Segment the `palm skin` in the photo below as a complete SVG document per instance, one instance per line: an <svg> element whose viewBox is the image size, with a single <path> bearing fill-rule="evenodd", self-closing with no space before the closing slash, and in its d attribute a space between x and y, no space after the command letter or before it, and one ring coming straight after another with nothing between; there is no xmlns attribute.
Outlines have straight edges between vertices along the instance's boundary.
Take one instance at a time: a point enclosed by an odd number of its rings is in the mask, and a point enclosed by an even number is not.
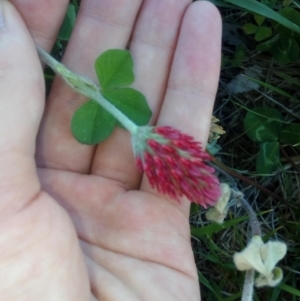
<svg viewBox="0 0 300 301"><path fill-rule="evenodd" d="M5 2L6 29L0 40L0 69L5 71L5 81L1 83L1 114L0 147L1 155L0 188L0 278L0 300L99 300L103 301L150 300L199 300L200 296L196 270L190 243L188 219L189 203L183 199L180 204L152 190L146 179L142 179L135 166L128 133L118 128L109 139L97 147L84 146L77 143L70 134L69 124L72 114L84 99L74 93L57 78L54 83L45 108L42 73L32 40L22 21L12 6ZM153 111L152 123L173 125L205 143L207 138L213 101L217 85L220 59L220 20L216 9L209 3L201 2L190 5L190 1L160 0L136 0L100 1L86 0L81 3L81 11L63 62L75 71L93 78L92 63L97 55L106 49L126 47L130 39L130 48L136 63L136 78L135 87L145 94ZM11 0L22 16L36 43L48 50L52 45L68 1ZM34 143L38 132L37 148Z"/></svg>

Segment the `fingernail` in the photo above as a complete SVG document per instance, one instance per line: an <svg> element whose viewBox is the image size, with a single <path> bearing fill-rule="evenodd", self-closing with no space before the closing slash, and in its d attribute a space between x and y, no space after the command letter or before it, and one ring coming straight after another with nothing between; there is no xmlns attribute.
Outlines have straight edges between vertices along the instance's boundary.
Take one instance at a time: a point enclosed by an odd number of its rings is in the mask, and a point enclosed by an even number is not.
<svg viewBox="0 0 300 301"><path fill-rule="evenodd" d="M0 1L0 28L1 30L5 28L5 24L4 11L3 6L4 6L3 2L5 1L1 0Z"/></svg>

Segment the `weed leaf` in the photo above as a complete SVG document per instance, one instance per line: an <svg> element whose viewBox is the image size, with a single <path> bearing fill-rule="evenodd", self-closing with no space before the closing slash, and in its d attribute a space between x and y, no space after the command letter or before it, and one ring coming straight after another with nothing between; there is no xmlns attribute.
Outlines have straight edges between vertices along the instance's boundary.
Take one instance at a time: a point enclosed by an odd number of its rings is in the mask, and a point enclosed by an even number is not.
<svg viewBox="0 0 300 301"><path fill-rule="evenodd" d="M297 60L299 56L299 46L296 40L295 39L288 36L282 36L279 41L272 46L271 51L275 60L280 64L287 64L291 62L293 62Z"/></svg>
<svg viewBox="0 0 300 301"><path fill-rule="evenodd" d="M291 7L286 7L278 11L279 14L297 25L300 26L300 12ZM293 36L294 32L293 31L288 29L281 24L276 24L275 27L276 32L284 36ZM298 35L299 37L299 32Z"/></svg>
<svg viewBox="0 0 300 301"><path fill-rule="evenodd" d="M101 87L103 91L115 88L123 87L129 85L134 81L133 64L133 60L131 55L129 51L125 50L117 49L111 49L103 53L96 59L95 64L95 68L98 79Z"/></svg>
<svg viewBox="0 0 300 301"><path fill-rule="evenodd" d="M259 174L269 174L273 172L276 168L280 166L279 157L279 144L276 140L271 142L264 142L260 144L260 151L259 151L256 163L256 172Z"/></svg>
<svg viewBox="0 0 300 301"><path fill-rule="evenodd" d="M281 128L281 124L282 116L281 112L275 109L266 107L257 107L252 110L247 112L244 122L244 126L246 133L250 139L256 142L274 141L278 139Z"/></svg>
<svg viewBox="0 0 300 301"><path fill-rule="evenodd" d="M257 14L255 14L254 17L255 21L257 24L257 25L261 26L265 20L265 17Z"/></svg>
<svg viewBox="0 0 300 301"><path fill-rule="evenodd" d="M118 89L113 90L103 91L103 96L108 100L120 110L128 117L134 122L138 125L146 125L149 121L152 113L143 94L138 91L134 89L129 87Z"/></svg>
<svg viewBox="0 0 300 301"><path fill-rule="evenodd" d="M299 144L300 142L300 124L292 124L284 127L280 133L280 134L279 138L282 143L287 144Z"/></svg>
<svg viewBox="0 0 300 301"><path fill-rule="evenodd" d="M115 118L105 110L95 101L90 100L85 103L77 110L73 116L71 123L71 129L73 134L77 141L83 144L95 145L109 137L113 130L116 122Z"/></svg>
<svg viewBox="0 0 300 301"><path fill-rule="evenodd" d="M263 26L259 26L255 34L255 40L259 42L271 36L272 34L272 29L269 27Z"/></svg>
<svg viewBox="0 0 300 301"><path fill-rule="evenodd" d="M243 27L244 32L247 34L252 34L256 33L256 32L258 28L258 26L254 24L250 23L246 23Z"/></svg>
<svg viewBox="0 0 300 301"><path fill-rule="evenodd" d="M75 8L73 4L69 4L65 18L61 27L58 35L58 39L65 41L68 41L70 38L75 22L76 17Z"/></svg>

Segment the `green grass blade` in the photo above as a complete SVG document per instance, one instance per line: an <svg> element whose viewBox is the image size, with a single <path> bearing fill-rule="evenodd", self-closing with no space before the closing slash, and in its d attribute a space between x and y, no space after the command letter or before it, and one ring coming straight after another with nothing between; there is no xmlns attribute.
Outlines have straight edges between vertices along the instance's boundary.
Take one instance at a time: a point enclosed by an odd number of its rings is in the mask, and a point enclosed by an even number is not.
<svg viewBox="0 0 300 301"><path fill-rule="evenodd" d="M248 219L248 216L244 216L239 218L227 221L226 221L222 224L213 223L203 227L199 228L191 228L191 235L193 236L200 237L204 235L209 235L211 238L211 235L232 226Z"/></svg>
<svg viewBox="0 0 300 301"><path fill-rule="evenodd" d="M243 293L239 292L237 293L236 293L229 297L225 299L222 300L224 301L229 301L240 300L240 298L242 294Z"/></svg>
<svg viewBox="0 0 300 301"><path fill-rule="evenodd" d="M221 295L213 289L213 288L210 284L210 283L204 275L199 271L198 272L198 277L199 281L201 284L209 289L219 301L222 301L223 300Z"/></svg>
<svg viewBox="0 0 300 301"><path fill-rule="evenodd" d="M280 286L278 287L282 288L280 289L287 292L293 295L294 296L300 297L300 290L299 290L295 288L290 286L283 283L282 283L278 285Z"/></svg>
<svg viewBox="0 0 300 301"><path fill-rule="evenodd" d="M278 76L282 78L289 83L292 84L296 85L300 87L300 82L299 78L294 78L282 73L277 73Z"/></svg>
<svg viewBox="0 0 300 301"><path fill-rule="evenodd" d="M259 14L275 21L292 30L298 33L300 33L300 26L299 26L292 22L262 3L255 0L223 0L226 2L230 3L247 10L253 13Z"/></svg>
<svg viewBox="0 0 300 301"><path fill-rule="evenodd" d="M290 99L295 101L299 101L299 100L287 92L279 88L267 83L261 81L254 78L250 77L246 75L245 76L245 77L254 82L257 83L262 86L268 89L277 93Z"/></svg>
<svg viewBox="0 0 300 301"><path fill-rule="evenodd" d="M279 296L281 292L280 288L278 286L274 288L272 293L270 301L275 301L279 300Z"/></svg>
<svg viewBox="0 0 300 301"><path fill-rule="evenodd" d="M258 116L262 116L262 117L265 115L262 115L258 113L257 113L243 105L234 101L231 102L238 106L242 108L246 111L248 112L252 112L258 115ZM270 120L275 121L281 122L283 124L287 124L287 125L291 124L291 122L277 119L278 118L269 118Z"/></svg>

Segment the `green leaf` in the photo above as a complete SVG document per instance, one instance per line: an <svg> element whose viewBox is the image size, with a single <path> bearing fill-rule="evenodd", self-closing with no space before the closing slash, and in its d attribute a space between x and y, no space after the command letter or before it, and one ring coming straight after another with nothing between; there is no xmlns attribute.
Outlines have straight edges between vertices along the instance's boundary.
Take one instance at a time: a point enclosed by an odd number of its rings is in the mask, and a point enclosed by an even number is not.
<svg viewBox="0 0 300 301"><path fill-rule="evenodd" d="M134 81L133 64L133 60L131 55L129 51L125 50L117 49L111 49L103 53L96 59L95 64L95 68L98 79L102 90L107 90L118 87L123 87L129 85Z"/></svg>
<svg viewBox="0 0 300 301"><path fill-rule="evenodd" d="M281 129L281 124L282 116L281 112L275 109L267 107L255 107L252 111L248 111L245 118L244 122L244 126L246 133L250 139L257 142L273 141L277 140Z"/></svg>
<svg viewBox="0 0 300 301"><path fill-rule="evenodd" d="M267 6L271 8L273 8L275 5L277 1L278 0L262 0L261 2Z"/></svg>
<svg viewBox="0 0 300 301"><path fill-rule="evenodd" d="M289 83L292 84L296 85L300 87L300 78L295 78L283 73L277 72L278 77L279 76Z"/></svg>
<svg viewBox="0 0 300 301"><path fill-rule="evenodd" d="M223 297L222 301L231 301L240 300L241 298L242 292L238 292L238 293L233 294L225 299Z"/></svg>
<svg viewBox="0 0 300 301"><path fill-rule="evenodd" d="M109 90L103 91L103 96L113 104L134 122L138 125L146 125L149 121L151 117L152 113L143 94L132 88L126 87L121 89Z"/></svg>
<svg viewBox="0 0 300 301"><path fill-rule="evenodd" d="M257 31L258 27L257 25L250 23L246 23L243 27L243 31L247 34L253 34Z"/></svg>
<svg viewBox="0 0 300 301"><path fill-rule="evenodd" d="M280 283L279 286L280 289L284 291L289 293L294 296L300 297L300 290L294 287L292 287L283 283ZM295 298L294 300L296 300Z"/></svg>
<svg viewBox="0 0 300 301"><path fill-rule="evenodd" d="M283 37L281 37L281 39L276 43L272 46L271 51L275 60L280 64L287 64L291 62L293 62L297 60L299 56L299 46L295 39L287 36Z"/></svg>
<svg viewBox="0 0 300 301"><path fill-rule="evenodd" d="M295 23L291 22L289 19L284 17L267 6L255 0L223 0L226 2L230 3L247 10L253 13L259 14L277 22L290 29L298 33L300 33L300 26Z"/></svg>
<svg viewBox="0 0 300 301"><path fill-rule="evenodd" d="M115 125L116 120L112 115L107 112L96 102L92 100L85 103L77 110L73 116L71 123L71 129L73 134L77 141L83 144L95 145L109 137L113 130Z"/></svg>
<svg viewBox="0 0 300 301"><path fill-rule="evenodd" d="M150 120L152 113L143 94L133 88L125 87L134 81L133 66L133 60L131 54L126 50L113 49L105 52L96 59L95 68L101 87L101 94L118 109L131 120L138 125L146 125ZM79 108L75 113L72 120L71 125L72 132L75 138L80 142L84 144L96 144L108 138L116 125L122 126L119 121L99 105L96 101L90 100Z"/></svg>
<svg viewBox="0 0 300 301"><path fill-rule="evenodd" d="M191 226L191 235L197 237L201 238L201 236L203 236L207 235L211 238L212 234L217 233L223 230L231 227L239 223L248 219L248 216L243 216L245 217L240 217L232 220L226 221L221 224L214 223L200 228L192 228Z"/></svg>
<svg viewBox="0 0 300 301"><path fill-rule="evenodd" d="M266 51L270 52L272 47L274 44L275 43L280 39L280 36L276 35L278 36L273 37L270 39L256 46L257 51Z"/></svg>
<svg viewBox="0 0 300 301"><path fill-rule="evenodd" d="M271 142L264 142L260 144L260 151L259 151L256 163L256 172L259 174L269 174L273 172L274 170L280 166L279 155L279 144L276 140Z"/></svg>
<svg viewBox="0 0 300 301"><path fill-rule="evenodd" d="M190 216L197 214L199 211L199 204L195 203L191 203L190 210Z"/></svg>
<svg viewBox="0 0 300 301"><path fill-rule="evenodd" d="M283 90L270 84L264 82L256 79L254 78L248 77L250 76L245 75L245 77L254 82L259 84L261 86L266 88L271 91L273 91L285 97L286 97L291 100L298 101L298 99L294 97L294 96ZM300 83L298 83L299 84L300 86Z"/></svg>
<svg viewBox="0 0 300 301"><path fill-rule="evenodd" d="M280 141L285 144L292 144L292 145L300 143L300 124L290 124L292 125L285 126L280 133L279 138Z"/></svg>
<svg viewBox="0 0 300 301"><path fill-rule="evenodd" d="M287 7L294 1L292 0L284 0L282 5L284 6L282 7Z"/></svg>
<svg viewBox="0 0 300 301"><path fill-rule="evenodd" d="M259 26L262 25L265 20L265 17L257 14L256 15L255 13L254 18L256 22L258 26L259 24Z"/></svg>
<svg viewBox="0 0 300 301"><path fill-rule="evenodd" d="M207 279L199 270L198 273L198 278L200 283L204 286L208 288L215 296L216 298L217 296L218 300L223 300L222 296L218 294L220 293L216 291L215 291L211 285L211 279L210 281L208 280Z"/></svg>
<svg viewBox="0 0 300 301"><path fill-rule="evenodd" d="M292 22L297 25L300 26L300 12L290 7L286 7L278 11L279 14ZM293 31L287 28L281 24L276 24L275 27L275 31L283 36L291 36L295 33Z"/></svg>
<svg viewBox="0 0 300 301"><path fill-rule="evenodd" d="M68 7L65 18L63 22L58 35L58 39L62 40L67 41L69 40L75 23L76 17L75 8L73 4L69 4Z"/></svg>
<svg viewBox="0 0 300 301"><path fill-rule="evenodd" d="M245 53L244 47L240 44L238 45L237 45L235 53L235 58L231 60L229 61L231 61L231 65L234 67L236 67L240 66L245 59L246 58Z"/></svg>
<svg viewBox="0 0 300 301"><path fill-rule="evenodd" d="M272 34L272 29L269 27L264 26L260 26L259 28L258 26L258 29L255 34L255 40L259 42L271 36Z"/></svg>

